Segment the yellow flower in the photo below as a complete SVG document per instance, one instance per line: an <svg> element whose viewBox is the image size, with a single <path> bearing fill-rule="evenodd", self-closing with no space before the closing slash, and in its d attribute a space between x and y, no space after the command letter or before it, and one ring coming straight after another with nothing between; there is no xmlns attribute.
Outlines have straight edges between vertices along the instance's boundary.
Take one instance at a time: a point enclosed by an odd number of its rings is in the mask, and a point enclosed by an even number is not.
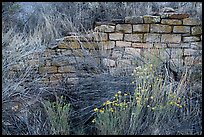
<svg viewBox="0 0 204 137"><path fill-rule="evenodd" d="M121 91L118 91L118 94L121 94Z"/></svg>
<svg viewBox="0 0 204 137"><path fill-rule="evenodd" d="M153 99L153 96L149 97L152 99Z"/></svg>
<svg viewBox="0 0 204 137"><path fill-rule="evenodd" d="M103 108L98 111L101 113L105 112L104 111L104 108Z"/></svg>
<svg viewBox="0 0 204 137"><path fill-rule="evenodd" d="M132 81L132 84L134 84L134 81Z"/></svg>
<svg viewBox="0 0 204 137"><path fill-rule="evenodd" d="M113 112L114 112L113 108L110 108L110 111Z"/></svg>
<svg viewBox="0 0 204 137"><path fill-rule="evenodd" d="M147 107L150 107L148 104Z"/></svg>
<svg viewBox="0 0 204 137"><path fill-rule="evenodd" d="M172 102L168 103L171 105L174 103Z"/></svg>
<svg viewBox="0 0 204 137"><path fill-rule="evenodd" d="M153 110L155 110L154 106L152 109Z"/></svg>
<svg viewBox="0 0 204 137"><path fill-rule="evenodd" d="M124 96L125 96L129 95L125 93Z"/></svg>
<svg viewBox="0 0 204 137"><path fill-rule="evenodd" d="M96 122L96 118L95 117L92 121L92 123L95 123Z"/></svg>
<svg viewBox="0 0 204 137"><path fill-rule="evenodd" d="M182 108L181 104L179 107Z"/></svg>
<svg viewBox="0 0 204 137"><path fill-rule="evenodd" d="M118 94L116 92L115 97L118 97Z"/></svg>
<svg viewBox="0 0 204 137"><path fill-rule="evenodd" d="M105 104L108 105L112 103L108 100L108 102L107 100Z"/></svg>
<svg viewBox="0 0 204 137"><path fill-rule="evenodd" d="M97 112L98 112L98 108L95 108L94 111Z"/></svg>

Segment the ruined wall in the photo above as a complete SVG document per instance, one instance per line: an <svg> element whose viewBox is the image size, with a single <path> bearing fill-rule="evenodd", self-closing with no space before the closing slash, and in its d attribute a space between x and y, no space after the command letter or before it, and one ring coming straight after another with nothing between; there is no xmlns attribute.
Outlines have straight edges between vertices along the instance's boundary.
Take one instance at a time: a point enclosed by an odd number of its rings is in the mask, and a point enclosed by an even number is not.
<svg viewBox="0 0 204 137"><path fill-rule="evenodd" d="M193 18L189 18L189 14L166 13L159 16L154 16L148 15L137 17L126 17L125 20L114 20L110 23L97 22L94 32L92 32L84 36L78 36L74 35L65 37L56 41L56 43L51 44L41 56L36 60L30 60L31 64L39 63L38 71L40 75L48 74L42 79L46 83L56 83L65 77L71 83L77 83L78 79L78 75L77 72L92 73L96 74L101 72L100 68L108 68L113 72L115 68L129 67L135 63L135 59L150 54L160 55L162 60L171 59L175 64L182 65L192 65L196 63L201 63L201 60L194 60L196 54L202 52L202 22ZM163 48L166 50L159 50ZM79 76L83 77L82 74Z"/></svg>

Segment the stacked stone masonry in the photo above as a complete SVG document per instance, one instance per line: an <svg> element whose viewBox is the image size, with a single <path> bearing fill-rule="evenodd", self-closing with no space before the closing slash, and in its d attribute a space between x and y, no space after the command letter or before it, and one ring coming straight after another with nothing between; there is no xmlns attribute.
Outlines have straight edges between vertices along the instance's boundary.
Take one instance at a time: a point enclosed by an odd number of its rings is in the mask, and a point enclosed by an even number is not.
<svg viewBox="0 0 204 137"><path fill-rule="evenodd" d="M157 54L162 56L162 59L168 58L177 61L177 63L184 65L193 65L193 63L201 63L201 60L192 62L193 55L198 52L202 52L202 21L192 18L190 18L188 14L174 13L164 13L163 15L157 16L146 15L137 17L127 17L123 20L107 23L97 22L94 31L84 36L67 36L62 39L56 44L50 45L40 58L40 65L38 69L40 74L47 74L45 81L52 82L58 81L68 74L70 82L77 82L76 71L76 64L86 62L87 57L85 57L87 54L94 58L96 62L110 68L123 67L127 67L133 64L136 57L140 57L149 54ZM38 60L29 62L35 64ZM163 48L166 50L158 51ZM165 52L171 52L171 54L167 53Z"/></svg>

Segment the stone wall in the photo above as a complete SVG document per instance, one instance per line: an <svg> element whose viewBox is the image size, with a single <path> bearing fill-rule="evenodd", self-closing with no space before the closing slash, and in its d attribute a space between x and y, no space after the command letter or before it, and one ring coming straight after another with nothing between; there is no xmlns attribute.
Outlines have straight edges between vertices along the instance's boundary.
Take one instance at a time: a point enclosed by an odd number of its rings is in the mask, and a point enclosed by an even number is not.
<svg viewBox="0 0 204 137"><path fill-rule="evenodd" d="M48 83L56 83L66 77L70 83L77 83L78 79L77 72L80 70L85 72L83 73L92 73L96 74L101 72L100 68L106 68L113 70L116 68L129 67L135 63L135 59L150 54L160 55L163 60L169 59L180 65L192 65L196 63L201 63L201 60L193 60L197 54L202 52L202 21L193 18L189 18L188 14L169 13L165 13L158 16L145 15L138 17L127 17L123 20L114 20L110 23L104 22L97 22L94 31L86 35L81 36L71 35L55 41L57 42L52 44L46 50L37 60L28 60L33 65L37 63L39 64L38 69L40 75L48 74L44 77L43 82ZM159 50L164 49L166 50Z"/></svg>

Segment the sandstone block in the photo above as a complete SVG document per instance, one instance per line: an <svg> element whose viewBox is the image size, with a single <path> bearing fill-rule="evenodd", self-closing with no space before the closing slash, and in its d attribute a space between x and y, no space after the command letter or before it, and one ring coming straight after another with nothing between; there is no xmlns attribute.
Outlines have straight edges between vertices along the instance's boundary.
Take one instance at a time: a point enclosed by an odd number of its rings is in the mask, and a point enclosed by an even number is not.
<svg viewBox="0 0 204 137"><path fill-rule="evenodd" d="M168 25L182 25L182 21L177 19L162 19L161 22L161 24Z"/></svg>
<svg viewBox="0 0 204 137"><path fill-rule="evenodd" d="M100 42L102 49L113 49L115 46L115 42L113 41L107 41L105 42Z"/></svg>
<svg viewBox="0 0 204 137"><path fill-rule="evenodd" d="M181 35L179 34L163 34L161 38L161 42L168 43L180 43L181 41Z"/></svg>
<svg viewBox="0 0 204 137"><path fill-rule="evenodd" d="M150 32L163 33L171 33L172 29L172 26L167 25L155 24L151 24L150 31Z"/></svg>
<svg viewBox="0 0 204 137"><path fill-rule="evenodd" d="M116 47L130 47L131 46L131 42L120 41L116 41Z"/></svg>
<svg viewBox="0 0 204 137"><path fill-rule="evenodd" d="M149 32L149 24L140 24L136 25L133 25L133 33L136 32Z"/></svg>
<svg viewBox="0 0 204 137"><path fill-rule="evenodd" d="M200 26L194 26L196 27L192 27L191 30L191 34L194 35L201 35L202 33L202 27Z"/></svg>
<svg viewBox="0 0 204 137"><path fill-rule="evenodd" d="M129 17L125 17L125 23L138 24L143 23L143 17L141 16L127 16Z"/></svg>
<svg viewBox="0 0 204 137"><path fill-rule="evenodd" d="M185 18L187 19L183 19L183 25L201 25L201 21L197 19L191 18Z"/></svg>
<svg viewBox="0 0 204 137"><path fill-rule="evenodd" d="M114 32L115 30L115 26L109 25L103 25L95 27L94 31L105 32Z"/></svg>
<svg viewBox="0 0 204 137"><path fill-rule="evenodd" d="M132 47L137 48L149 48L153 47L153 44L151 43L132 43Z"/></svg>
<svg viewBox="0 0 204 137"><path fill-rule="evenodd" d="M144 34L144 42L160 42L161 40L161 34L154 34L146 33L148 34Z"/></svg>
<svg viewBox="0 0 204 137"><path fill-rule="evenodd" d="M189 14L175 13L163 13L161 16L162 20L164 18L177 19L182 19L190 17L189 16Z"/></svg>
<svg viewBox="0 0 204 137"><path fill-rule="evenodd" d="M125 34L124 39L124 41L135 42L143 42L143 34Z"/></svg>
<svg viewBox="0 0 204 137"><path fill-rule="evenodd" d="M200 37L194 36L190 36L188 37L183 37L183 42L196 42L200 41Z"/></svg>
<svg viewBox="0 0 204 137"><path fill-rule="evenodd" d="M132 33L132 25L130 24L117 24L116 27L116 32L128 33Z"/></svg>
<svg viewBox="0 0 204 137"><path fill-rule="evenodd" d="M173 32L176 33L190 33L190 27L188 26L174 26L173 28Z"/></svg>
<svg viewBox="0 0 204 137"><path fill-rule="evenodd" d="M63 73L71 73L76 72L75 68L72 66L63 66L58 68L58 72Z"/></svg>
<svg viewBox="0 0 204 137"><path fill-rule="evenodd" d="M49 67L39 67L39 73L42 73L40 74L45 73L57 73L57 67L55 66L51 66Z"/></svg>
<svg viewBox="0 0 204 137"><path fill-rule="evenodd" d="M54 66L65 66L70 64L70 60L74 57L68 57L60 56L62 57L57 57L52 59L51 64Z"/></svg>
<svg viewBox="0 0 204 137"><path fill-rule="evenodd" d="M123 33L110 33L109 35L109 39L112 40L123 40Z"/></svg>
<svg viewBox="0 0 204 137"><path fill-rule="evenodd" d="M161 19L160 20L160 16L156 16L146 15L144 17L143 15L144 21L144 23L160 23Z"/></svg>
<svg viewBox="0 0 204 137"><path fill-rule="evenodd" d="M110 67L114 67L116 64L117 63L113 60L106 58L103 59L103 64L106 66Z"/></svg>

